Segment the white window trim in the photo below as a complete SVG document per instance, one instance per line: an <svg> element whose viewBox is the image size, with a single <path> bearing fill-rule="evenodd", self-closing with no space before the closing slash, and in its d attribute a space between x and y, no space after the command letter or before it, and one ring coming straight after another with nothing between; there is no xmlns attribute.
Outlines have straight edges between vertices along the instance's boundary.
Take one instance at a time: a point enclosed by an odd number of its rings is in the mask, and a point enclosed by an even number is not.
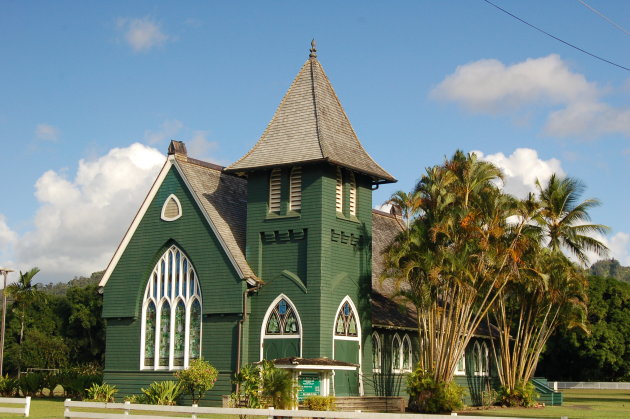
<svg viewBox="0 0 630 419"><path fill-rule="evenodd" d="M359 395L364 396L362 365L362 347L361 342L362 330L358 311L351 298L347 295L342 300L336 310L333 318L332 331L332 359L335 359L335 349L334 340L343 340L356 341L358 342L359 378ZM357 337L345 336L336 336L335 331L338 315L345 302L348 302L353 312L357 328Z"/></svg>
<svg viewBox="0 0 630 419"><path fill-rule="evenodd" d="M302 166L296 166L291 169L290 173L289 182L289 211L301 211L302 205ZM298 181L295 180L297 177Z"/></svg>
<svg viewBox="0 0 630 419"><path fill-rule="evenodd" d="M402 340L397 332L392 339L391 350L392 373L402 373L402 357L401 359L402 353ZM398 362L399 363L395 364L395 357L397 351L398 353ZM398 348L396 349L395 342L398 342Z"/></svg>
<svg viewBox="0 0 630 419"><path fill-rule="evenodd" d="M174 221L178 219L183 215L181 203L175 194L170 194L164 202L161 212L161 219L165 221ZM172 198L176 204L178 208L178 214L174 217L168 217L165 215L166 207L169 202Z"/></svg>
<svg viewBox="0 0 630 419"><path fill-rule="evenodd" d="M472 371L475 376L489 376L489 353L488 348L485 342L480 345L478 341L476 341L473 346L473 366ZM475 368L478 367L478 370Z"/></svg>
<svg viewBox="0 0 630 419"><path fill-rule="evenodd" d="M410 338L408 334L405 334L402 339L401 352L401 372L411 372L413 367L413 350ZM407 368L404 367L404 361L403 357L404 353L405 343L407 344L408 350L407 354L409 359L409 364Z"/></svg>
<svg viewBox="0 0 630 419"><path fill-rule="evenodd" d="M339 214L343 214L344 201L343 184L343 174L341 168L337 166L336 171L336 175L335 196L335 200L336 212Z"/></svg>
<svg viewBox="0 0 630 419"><path fill-rule="evenodd" d="M374 338L372 342L373 351L373 372L378 373L382 372L382 343L380 335L375 331L372 336ZM378 367L374 367L374 365L378 365ZM377 342L375 347L374 342ZM378 362L374 362L375 360Z"/></svg>
<svg viewBox="0 0 630 419"><path fill-rule="evenodd" d="M280 214L282 207L282 170L279 168L275 168L270 172L269 179L269 191L268 212L274 214Z"/></svg>
<svg viewBox="0 0 630 419"><path fill-rule="evenodd" d="M356 178L354 172L350 171L346 173L348 173L348 180L350 185L349 196L349 215L356 216L357 212L357 191Z"/></svg>
<svg viewBox="0 0 630 419"><path fill-rule="evenodd" d="M259 360L262 362L264 354L264 339L300 339L299 346L299 357L302 357L302 346L303 342L302 338L303 334L303 329L301 319L298 311L294 303L284 294L279 294L268 307L262 322L260 336L260 356ZM283 298L291 307L296 317L298 324L298 335L266 335L266 327L270 316L278 303Z"/></svg>
<svg viewBox="0 0 630 419"><path fill-rule="evenodd" d="M200 306L202 306L202 297L200 284L194 268L190 260L178 246L172 245L160 257L150 275L145 289L142 307L140 343L140 370L158 371L186 369L189 365L190 339L190 322L191 308L195 301L199 301ZM162 296L157 302L153 293L154 289L153 276L157 274L156 287L160 290L164 290L161 281L161 263L166 261L170 251L175 255L178 250L180 252L179 283L180 288L175 292L176 296L172 299L168 296ZM185 312L184 353L184 366L174 366L174 355L175 309L180 299L184 302ZM166 301L170 306L169 366L159 366L159 347L161 314L162 306ZM154 366L145 366L146 310L150 302L154 303L156 310L154 353ZM184 288L185 280L191 270L193 274L191 285L193 289L189 296L185 295ZM184 275L183 270L184 258L187 262L188 272ZM200 321L200 353L201 349L203 326ZM171 293L177 283L171 280Z"/></svg>

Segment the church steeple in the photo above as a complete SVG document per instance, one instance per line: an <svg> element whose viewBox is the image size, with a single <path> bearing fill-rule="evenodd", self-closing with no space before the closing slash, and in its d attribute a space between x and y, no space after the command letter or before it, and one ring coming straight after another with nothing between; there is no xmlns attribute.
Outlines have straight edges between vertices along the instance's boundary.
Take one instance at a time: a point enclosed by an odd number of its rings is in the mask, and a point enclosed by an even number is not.
<svg viewBox="0 0 630 419"><path fill-rule="evenodd" d="M328 162L367 175L376 183L396 182L395 178L377 164L361 145L340 102L317 57L314 39L311 45L309 57L300 70L260 139L247 154L225 170L235 172L246 172L274 167L319 162Z"/></svg>

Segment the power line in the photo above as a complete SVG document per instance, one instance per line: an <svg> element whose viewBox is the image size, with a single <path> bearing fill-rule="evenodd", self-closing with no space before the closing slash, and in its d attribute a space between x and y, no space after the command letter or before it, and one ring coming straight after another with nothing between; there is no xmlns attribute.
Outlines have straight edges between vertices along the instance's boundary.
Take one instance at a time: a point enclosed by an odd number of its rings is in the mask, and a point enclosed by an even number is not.
<svg viewBox="0 0 630 419"><path fill-rule="evenodd" d="M621 65L589 52L575 45L561 39L526 21L511 13L488 0L482 0L489 4L512 17L546 35L564 44L590 56L597 59L622 69L630 72L630 68Z"/></svg>
<svg viewBox="0 0 630 419"><path fill-rule="evenodd" d="M582 0L576 0L586 7L604 19L624 33L630 36L630 32L618 24L598 10L594 8L584 1Z"/></svg>

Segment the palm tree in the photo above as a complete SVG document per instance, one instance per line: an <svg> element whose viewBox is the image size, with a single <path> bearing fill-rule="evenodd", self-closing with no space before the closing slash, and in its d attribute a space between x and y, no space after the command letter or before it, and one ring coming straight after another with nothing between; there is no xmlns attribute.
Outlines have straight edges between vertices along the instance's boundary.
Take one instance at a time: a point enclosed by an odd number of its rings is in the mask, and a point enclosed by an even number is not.
<svg viewBox="0 0 630 419"><path fill-rule="evenodd" d="M401 218L404 223L401 227L407 230L409 229L411 221L416 217L420 209L421 201L418 193L408 193L401 190L395 192L386 203L400 209L401 213Z"/></svg>
<svg viewBox="0 0 630 419"><path fill-rule="evenodd" d="M32 280L35 275L40 272L40 268L34 267L29 271L24 273L20 271L19 278L17 282L7 286L7 295L13 299L13 310L19 315L21 328L20 326L19 344L21 345L23 340L25 326L26 312L29 306L34 302L44 297L38 290L38 284L33 284Z"/></svg>
<svg viewBox="0 0 630 419"><path fill-rule="evenodd" d="M566 249L578 259L582 264L586 265L588 261L587 252L591 251L600 256L605 255L608 249L604 244L590 235L594 233L605 234L610 228L600 224L591 224L589 210L601 204L598 200L592 198L579 202L580 197L584 190L584 184L572 177L560 178L553 174L544 186L538 180L536 184L541 208L537 221L542 230L542 234L549 240L548 246L555 251Z"/></svg>

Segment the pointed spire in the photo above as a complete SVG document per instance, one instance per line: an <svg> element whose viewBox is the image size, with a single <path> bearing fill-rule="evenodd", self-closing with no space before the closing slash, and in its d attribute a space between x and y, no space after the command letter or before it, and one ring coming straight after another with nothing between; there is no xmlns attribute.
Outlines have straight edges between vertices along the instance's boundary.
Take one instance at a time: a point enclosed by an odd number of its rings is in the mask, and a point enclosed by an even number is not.
<svg viewBox="0 0 630 419"><path fill-rule="evenodd" d="M325 162L344 167L369 176L378 181L393 182L397 180L377 164L362 147L338 98L320 63L316 58L315 42L313 39L310 57L302 67L259 140L246 155L225 169L229 172L246 172L259 169L310 162Z"/></svg>
<svg viewBox="0 0 630 419"><path fill-rule="evenodd" d="M317 58L317 54L316 43L315 39L313 38L311 42L311 47L310 51L309 58Z"/></svg>

